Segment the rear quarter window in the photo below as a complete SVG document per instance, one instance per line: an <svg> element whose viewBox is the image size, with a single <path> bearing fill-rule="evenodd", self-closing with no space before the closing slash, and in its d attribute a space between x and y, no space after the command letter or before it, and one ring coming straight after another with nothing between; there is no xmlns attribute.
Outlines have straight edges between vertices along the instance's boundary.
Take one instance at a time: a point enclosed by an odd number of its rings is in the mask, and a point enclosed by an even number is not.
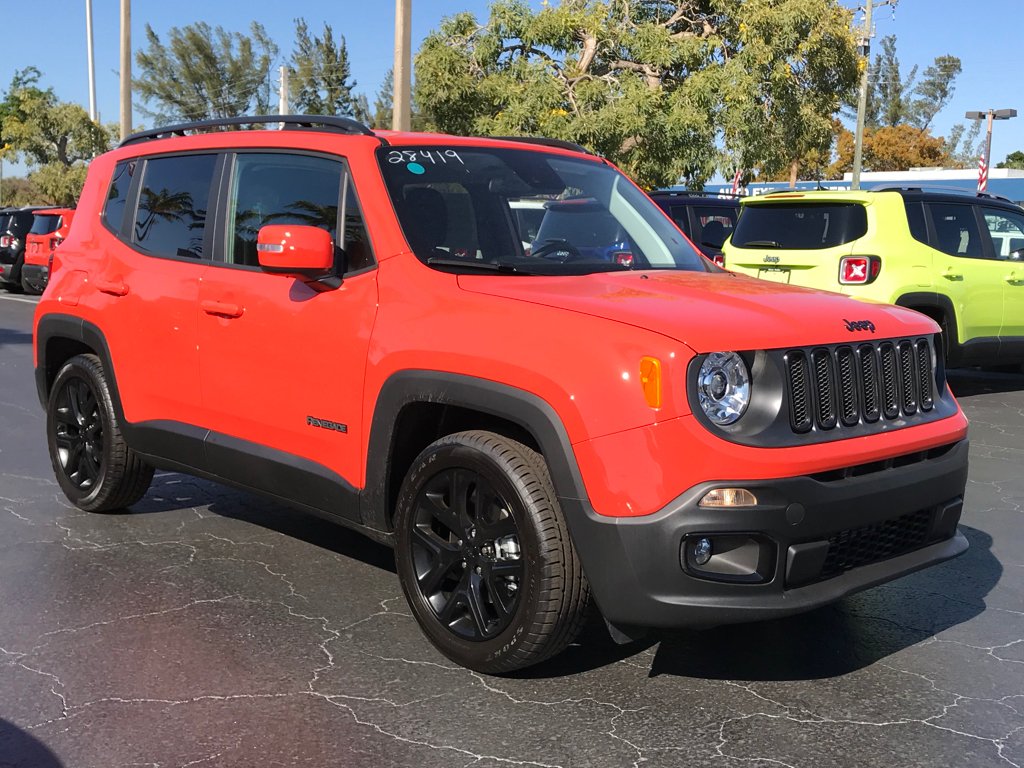
<svg viewBox="0 0 1024 768"><path fill-rule="evenodd" d="M920 201L905 201L905 207L909 229L913 238L918 241L924 244L929 244L926 222L923 205Z"/></svg>
<svg viewBox="0 0 1024 768"><path fill-rule="evenodd" d="M854 203L776 203L772 204L758 204L745 206L738 220L732 240L733 245L739 247L770 247L783 249L804 250L823 249L843 245L864 236L867 231L867 218L864 206Z"/></svg>
<svg viewBox="0 0 1024 768"><path fill-rule="evenodd" d="M107 228L116 233L121 233L124 215L130 184L136 165L136 161L131 161L122 161L115 166L103 211L102 219Z"/></svg>

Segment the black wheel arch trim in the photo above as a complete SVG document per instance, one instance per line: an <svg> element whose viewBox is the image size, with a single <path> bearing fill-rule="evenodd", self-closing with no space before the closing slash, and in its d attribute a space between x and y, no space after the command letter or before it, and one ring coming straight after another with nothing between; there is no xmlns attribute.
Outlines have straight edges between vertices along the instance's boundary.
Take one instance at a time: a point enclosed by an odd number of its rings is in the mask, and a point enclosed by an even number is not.
<svg viewBox="0 0 1024 768"><path fill-rule="evenodd" d="M36 338L37 364L35 371L37 393L41 405L45 410L49 395L49 388L58 371L50 369L50 364L47 358L47 347L52 339L63 338L82 343L91 348L99 358L105 370L110 373L108 385L118 419L124 424L124 414L114 372L114 368L105 336L98 326L77 316L60 313L47 313L40 318L35 329Z"/></svg>
<svg viewBox="0 0 1024 768"><path fill-rule="evenodd" d="M937 292L912 292L901 295L894 303L898 306L911 309L919 307L933 308L942 311L948 321L942 329L943 334L948 336L949 340L947 346L951 356L956 357L961 345L958 335L957 322L957 317L953 303L949 297Z"/></svg>
<svg viewBox="0 0 1024 768"><path fill-rule="evenodd" d="M467 375L428 370L411 369L396 372L383 385L378 396L371 421L367 457L366 484L362 494L362 520L365 525L381 530L389 530L388 492L394 443L394 432L401 411L407 406L420 403L441 404L474 410L515 423L531 434L544 455L559 499L580 501L587 498L583 481L566 429L554 408L538 395L504 384Z"/></svg>

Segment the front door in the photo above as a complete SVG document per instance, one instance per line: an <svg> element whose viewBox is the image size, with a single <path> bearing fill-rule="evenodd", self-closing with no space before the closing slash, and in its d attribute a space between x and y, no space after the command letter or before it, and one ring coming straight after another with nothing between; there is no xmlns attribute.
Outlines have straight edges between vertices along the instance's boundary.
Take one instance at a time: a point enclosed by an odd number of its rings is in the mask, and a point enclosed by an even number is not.
<svg viewBox="0 0 1024 768"><path fill-rule="evenodd" d="M1003 312L1000 336L1005 343L1010 343L1024 352L1024 215L998 208L982 206L981 211L992 245L992 254L1001 267L1003 298Z"/></svg>
<svg viewBox="0 0 1024 768"><path fill-rule="evenodd" d="M199 352L204 421L213 432L207 439L207 458L213 471L300 503L354 517L356 513L354 490L362 483L362 394L367 351L377 304L376 272L346 163L337 158L289 153L253 152L236 154L231 161L225 215L225 234L199 290ZM294 277L264 272L258 265L256 241L259 228L271 224L295 224L320 227L328 231L337 245L337 273L343 277L340 288L314 287Z"/></svg>

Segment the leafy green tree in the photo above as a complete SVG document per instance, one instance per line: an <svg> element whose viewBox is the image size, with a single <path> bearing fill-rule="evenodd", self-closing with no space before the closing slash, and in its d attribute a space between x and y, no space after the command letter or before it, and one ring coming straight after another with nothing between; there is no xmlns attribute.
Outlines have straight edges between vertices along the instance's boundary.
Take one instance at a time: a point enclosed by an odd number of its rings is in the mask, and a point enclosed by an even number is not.
<svg viewBox="0 0 1024 768"><path fill-rule="evenodd" d="M391 129L393 120L393 102L394 84L393 69L389 69L385 75L374 101L372 119L372 127L380 129Z"/></svg>
<svg viewBox="0 0 1024 768"><path fill-rule="evenodd" d="M954 167L963 168L972 168L976 166L984 147L984 141L981 137L982 120L975 120L968 129L962 122L954 125L945 141L945 152L951 159L951 163Z"/></svg>
<svg viewBox="0 0 1024 768"><path fill-rule="evenodd" d="M926 69L920 82L913 91L917 98L913 100L911 108L912 113L911 124L922 129L928 129L934 118L950 101L955 89L955 82L962 70L960 58L949 55L937 56L933 64Z"/></svg>
<svg viewBox="0 0 1024 768"><path fill-rule="evenodd" d="M723 160L716 143L723 135L728 157L774 169L787 165L807 148L831 142L830 121L842 95L855 81L856 64L849 27L849 13L832 0L568 0L535 11L523 0L494 0L485 24L466 12L444 20L440 30L427 37L416 58L416 103L442 131L461 134L506 135L540 134L578 142L609 158L646 186L666 185L683 177L696 184L708 179Z"/></svg>
<svg viewBox="0 0 1024 768"><path fill-rule="evenodd" d="M3 100L2 133L7 151L34 167L28 178L46 201L64 205L74 205L79 196L85 176L87 163L98 154L109 149L112 138L110 132L91 120L83 108L76 104L59 101L52 89L42 90L37 85L38 73L27 79L18 73Z"/></svg>
<svg viewBox="0 0 1024 768"><path fill-rule="evenodd" d="M357 101L353 92L356 82L352 80L346 43L343 36L336 43L331 25L325 23L322 36L310 36L305 19L295 19L296 29L295 47L289 64L291 100L294 110L299 113L324 115L355 116Z"/></svg>
<svg viewBox="0 0 1024 768"><path fill-rule="evenodd" d="M150 25L146 25L146 48L135 53L139 77L133 81L135 89L152 109L142 108L159 122L191 121L248 114L269 114L271 101L270 68L279 50L260 23L253 21L248 35L199 22L182 27L172 27L168 34L168 43L164 44Z"/></svg>
<svg viewBox="0 0 1024 768"><path fill-rule="evenodd" d="M1008 154L1005 160L996 164L996 168L1017 169L1024 170L1024 151L1019 151L1019 150Z"/></svg>
<svg viewBox="0 0 1024 768"><path fill-rule="evenodd" d="M16 177L10 178L5 176L2 181L2 190L0 190L0 206L14 206L18 207L46 202L43 195L32 182L30 178Z"/></svg>

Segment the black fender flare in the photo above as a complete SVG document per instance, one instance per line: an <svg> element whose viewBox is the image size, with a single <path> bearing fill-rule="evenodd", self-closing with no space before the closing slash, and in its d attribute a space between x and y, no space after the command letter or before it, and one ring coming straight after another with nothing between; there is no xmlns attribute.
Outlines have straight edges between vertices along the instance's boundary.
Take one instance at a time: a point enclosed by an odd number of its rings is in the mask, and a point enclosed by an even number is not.
<svg viewBox="0 0 1024 768"><path fill-rule="evenodd" d="M948 339L946 347L952 357L956 354L960 346L957 327L957 317L953 303L947 296L936 292L912 292L901 295L894 304L901 307L910 308L925 307L939 309L944 315L948 321L943 329L943 333Z"/></svg>
<svg viewBox="0 0 1024 768"><path fill-rule="evenodd" d="M51 369L51 363L47 359L47 348L51 340L62 338L82 343L92 349L99 358L104 370L108 372L108 385L116 412L120 420L124 423L124 414L108 344L102 331L98 326L77 316L60 313L47 313L40 318L36 326L35 337L37 360L35 371L36 387L41 406L45 409L49 398L49 387L57 372Z"/></svg>
<svg viewBox="0 0 1024 768"><path fill-rule="evenodd" d="M559 500L586 500L584 483L565 427L554 408L537 395L508 385L471 376L436 371L411 369L400 371L389 377L380 390L371 420L366 469L366 481L361 500L362 524L381 530L388 530L387 498L395 426L402 409L413 403L443 404L471 409L515 423L530 433L544 454Z"/></svg>

